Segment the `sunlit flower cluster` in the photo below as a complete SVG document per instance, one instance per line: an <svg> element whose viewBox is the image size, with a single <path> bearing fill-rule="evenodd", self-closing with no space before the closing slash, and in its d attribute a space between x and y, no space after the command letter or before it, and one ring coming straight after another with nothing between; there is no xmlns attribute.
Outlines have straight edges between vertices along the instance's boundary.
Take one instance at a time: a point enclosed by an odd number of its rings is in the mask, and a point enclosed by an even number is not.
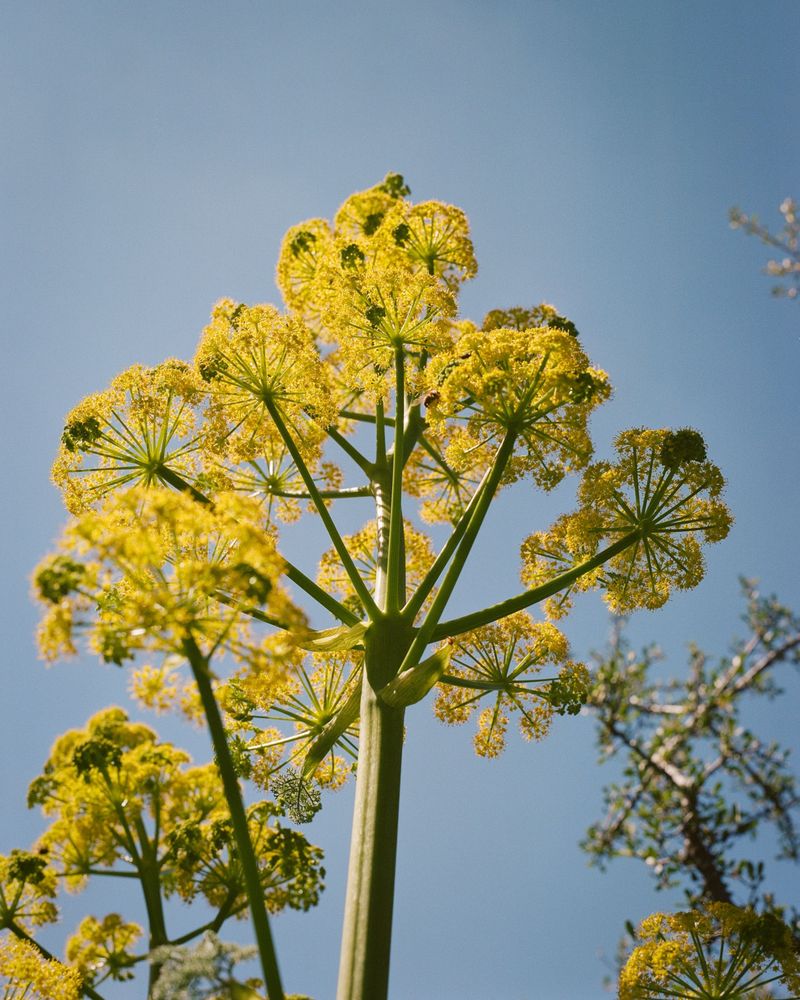
<svg viewBox="0 0 800 1000"><path fill-rule="evenodd" d="M639 928L637 938L641 943L635 948L619 976L619 999L649 998L661 1000L671 997L704 998L719 1000L739 1000L774 997L770 983L788 988L794 997L800 989L800 958L790 929L772 914L759 915L752 911L724 903L710 902L703 909L673 914L654 914L643 921Z"/></svg>
<svg viewBox="0 0 800 1000"><path fill-rule="evenodd" d="M200 471L198 459L201 437L197 424L197 406L204 394L202 381L190 366L173 358L154 368L132 367L115 378L107 390L87 397L68 414L58 454L52 472L54 481L63 491L66 507L73 513L79 513L95 505L111 492L130 485L175 485L177 481L191 483Z"/></svg>
<svg viewBox="0 0 800 1000"><path fill-rule="evenodd" d="M568 660L568 643L563 634L550 623L535 623L526 612L518 612L493 624L456 637L451 641L452 651L449 672L441 681L435 707L436 714L444 722L458 724L467 722L483 698L494 702L480 712L474 744L479 756L496 757L504 748L509 712L518 713L520 732L526 740L541 740L549 730L554 713L575 712L588 695L589 677L585 666ZM537 676L547 664L555 668L550 676Z"/></svg>
<svg viewBox="0 0 800 1000"><path fill-rule="evenodd" d="M484 462L510 431L515 435L515 448L504 478L509 482L528 474L545 490L554 487L567 472L583 468L592 456L592 446L586 424L591 411L608 397L610 390L605 373L591 367L576 338L561 330L542 327L523 331L509 329L473 330L463 333L449 352L436 358L429 367L428 416L433 425L452 419L463 421L463 434L451 437L446 452L447 460L457 469L473 464L475 453L485 452Z"/></svg>
<svg viewBox="0 0 800 1000"><path fill-rule="evenodd" d="M49 607L39 631L41 653L48 660L75 650L75 635L87 632L92 647L108 662L121 663L142 649L181 654L189 637L210 650L225 649L244 660L263 660L268 654L253 635L251 619L242 613L237 602L265 609L285 622L299 624L302 620L277 582L283 568L272 537L261 525L260 508L255 501L227 493L213 506L199 504L183 492L133 489L119 495L98 511L88 511L67 526L57 554L44 561L34 573L34 592Z"/></svg>
<svg viewBox="0 0 800 1000"><path fill-rule="evenodd" d="M597 582L605 588L607 601L614 611L625 612L637 607L659 608L668 598L672 588L686 589L697 585L705 572L701 542L717 542L727 535L732 519L721 497L724 481L717 467L706 460L706 448L698 432L636 429L621 433L617 439L618 462L597 462L586 470L579 492L580 510L559 520L550 532L531 535L522 546L523 582L533 588L590 558L602 547L620 543L624 547L576 584L582 588ZM560 605L551 601L550 610L557 614L565 597Z"/></svg>
<svg viewBox="0 0 800 1000"><path fill-rule="evenodd" d="M46 959L34 945L10 935L1 935L0 940L0 987L2 1000L71 1000L77 1000L82 994L80 973L53 959Z"/></svg>

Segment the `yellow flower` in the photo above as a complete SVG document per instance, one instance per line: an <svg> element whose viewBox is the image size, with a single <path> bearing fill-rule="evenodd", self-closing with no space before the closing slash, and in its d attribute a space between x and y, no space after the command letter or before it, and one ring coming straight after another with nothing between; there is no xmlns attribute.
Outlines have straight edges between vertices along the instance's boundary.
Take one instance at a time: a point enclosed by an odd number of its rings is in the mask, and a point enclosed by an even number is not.
<svg viewBox="0 0 800 1000"><path fill-rule="evenodd" d="M91 915L83 919L75 932L69 939L66 946L66 958L79 972L85 981L95 985L109 978L119 981L133 978L132 967L136 959L130 948L142 935L143 931L139 925L124 921L119 914L111 913L100 921Z"/></svg>
<svg viewBox="0 0 800 1000"><path fill-rule="evenodd" d="M35 927L54 922L58 919L58 911L54 901L56 890L56 877L46 852L32 853L13 849L8 856L0 855L0 929L14 925L28 931Z"/></svg>
<svg viewBox="0 0 800 1000"><path fill-rule="evenodd" d="M450 443L446 456L457 469L470 456L491 452L508 432L515 433L515 450L503 479L508 483L528 474L544 489L552 489L566 473L584 467L591 456L592 445L586 428L591 411L611 394L605 373L593 368L575 338L560 330L543 327L523 331L499 329L488 331L467 330L448 352L434 359L425 374L430 394L435 396L435 404L428 409L429 420L434 426L452 419L463 421L464 435Z"/></svg>
<svg viewBox="0 0 800 1000"><path fill-rule="evenodd" d="M171 491L132 489L114 498L98 512L87 512L66 528L57 555L44 561L34 574L34 589L51 612L40 634L42 655L51 656L70 649L75 633L87 633L91 646L108 662L121 663L143 649L183 655L189 636L212 652L223 648L243 661L266 661L272 655L253 635L253 620L239 610L240 605L261 607L286 624L301 624L302 618L277 582L284 567L271 535L263 530L258 502L231 494L218 495L213 506L199 504L186 494ZM64 631L60 637L53 629L60 623Z"/></svg>
<svg viewBox="0 0 800 1000"><path fill-rule="evenodd" d="M674 914L655 914L642 921L637 936L640 944L634 949L619 977L619 1000L642 998L661 1000L674 996L716 998L720 1000L745 1000L746 995L763 996L766 984L778 981L795 995L800 987L800 963L791 930L772 914L757 915L754 911L729 904L712 902L705 905L704 909Z"/></svg>
<svg viewBox="0 0 800 1000"><path fill-rule="evenodd" d="M452 655L450 671L441 682L434 710L442 721L452 724L465 723L483 697L494 698L494 705L483 710L479 717L474 747L480 756L495 757L504 749L509 712L518 712L521 735L528 740L540 740L548 733L554 713L575 712L588 694L589 677L585 667L567 660L568 644L563 634L550 623L535 623L526 612L518 612L495 623L455 637L451 642ZM556 677L541 678L537 676L546 664L559 665L560 669Z"/></svg>
<svg viewBox="0 0 800 1000"><path fill-rule="evenodd" d="M0 986L3 1000L50 1000L77 1000L82 995L80 974L77 970L69 968L56 960L46 959L34 945L5 934L0 940Z"/></svg>
<svg viewBox="0 0 800 1000"><path fill-rule="evenodd" d="M311 331L298 319L281 315L272 305L245 306L224 299L215 307L210 324L203 331L195 360L198 371L209 387L210 401L207 417L210 427L206 443L212 451L224 454L236 462L253 460L274 449L279 437L271 411L276 411L304 453L318 455L325 428L336 420L336 409L328 382L327 371L318 354Z"/></svg>
<svg viewBox="0 0 800 1000"><path fill-rule="evenodd" d="M202 437L197 429L196 407L204 395L202 382L189 365L171 358L155 368L132 367L116 377L106 391L87 397L67 415L60 448L52 472L54 482L62 489L66 506L73 513L80 513L95 505L109 493L125 486L192 483L199 473L198 454Z"/></svg>

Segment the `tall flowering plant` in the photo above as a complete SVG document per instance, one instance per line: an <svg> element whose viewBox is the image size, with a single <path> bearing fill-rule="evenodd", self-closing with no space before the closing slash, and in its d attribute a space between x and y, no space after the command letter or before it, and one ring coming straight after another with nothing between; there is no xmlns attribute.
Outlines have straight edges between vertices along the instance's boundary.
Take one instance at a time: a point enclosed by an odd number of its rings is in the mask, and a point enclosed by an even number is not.
<svg viewBox="0 0 800 1000"><path fill-rule="evenodd" d="M205 720L213 743L270 1000L284 997L270 931L261 865L239 786L244 778L269 791L298 820L308 820L319 806L319 788L337 787L358 769L338 992L339 1000L380 1000L387 991L405 710L429 696L444 723L462 723L477 716L476 752L491 758L502 751L513 715L524 739L541 739L556 715L575 714L588 695L588 674L555 624L578 591L601 589L614 610L661 606L674 588L694 587L703 576L702 545L725 537L731 518L721 498L723 480L696 430L627 430L618 437L616 460L593 462L588 418L611 394L607 374L590 363L574 325L549 305L491 311L481 325L458 317L458 290L478 269L466 217L458 208L435 201L414 204L400 175L388 175L383 183L347 198L332 222L313 218L289 229L280 251L276 276L286 307L218 302L191 363L169 360L152 369L134 367L69 413L53 473L73 517L56 552L35 573L36 589L46 608L40 631L41 650L48 659L74 652L79 634L106 661L131 664L133 693L152 708L179 707ZM449 602L494 499L513 483L550 491L569 474L581 475L577 510L521 540L521 590L490 605L448 618ZM281 552L281 526L310 512L318 517L330 540L314 580ZM352 502L373 507L360 531L342 534L336 511ZM421 524L450 526L438 552ZM312 630L301 604L329 620L322 630Z"/></svg>

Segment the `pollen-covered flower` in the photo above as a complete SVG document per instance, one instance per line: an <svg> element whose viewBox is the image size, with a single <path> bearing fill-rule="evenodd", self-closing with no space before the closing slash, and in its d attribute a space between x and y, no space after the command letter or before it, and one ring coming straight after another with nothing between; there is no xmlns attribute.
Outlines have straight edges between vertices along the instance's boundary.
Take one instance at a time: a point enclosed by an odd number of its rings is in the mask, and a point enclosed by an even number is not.
<svg viewBox="0 0 800 1000"><path fill-rule="evenodd" d="M461 428L445 425L434 430L430 428L421 436L418 445L412 452L404 469L404 488L411 496L421 499L419 512L422 519L429 523L447 522L456 523L464 512L486 468L485 462L487 455L482 451L469 451L469 445L459 451L459 457L456 465L451 464L445 457L463 432ZM435 405L435 400L430 400L430 405Z"/></svg>
<svg viewBox="0 0 800 1000"><path fill-rule="evenodd" d="M304 320L314 329L318 329L320 321L317 282L320 264L327 253L332 239L331 229L327 221L322 219L311 219L290 228L285 235L280 249L276 274L276 282L289 309Z"/></svg>
<svg viewBox="0 0 800 1000"><path fill-rule="evenodd" d="M455 637L451 642L452 654L450 672L442 677L434 709L440 720L453 724L466 723L484 697L494 702L480 713L474 744L478 755L495 758L504 748L509 713L519 713L519 729L526 740L540 740L547 734L554 714L575 713L588 695L589 677L585 667L568 660L568 644L563 634L550 623L535 623L526 612L518 612L495 623ZM557 667L558 673L548 677L537 676L545 665Z"/></svg>
<svg viewBox="0 0 800 1000"><path fill-rule="evenodd" d="M429 419L433 426L450 419L463 420L464 434L450 444L446 456L456 467L478 452L491 452L509 431L515 435L515 449L504 478L508 483L528 474L545 490L554 487L566 473L584 467L591 456L592 448L586 425L591 411L610 395L606 374L592 367L576 339L561 330L543 327L524 331L501 329L464 332L449 352L434 359L426 372L429 391L436 394L435 405L429 408Z"/></svg>
<svg viewBox="0 0 800 1000"><path fill-rule="evenodd" d="M633 951L619 977L619 1000L646 998L665 1000L670 997L711 998L718 1000L740 1000L773 997L772 987L779 985L788 989L794 997L800 989L800 961L791 931L781 920L772 914L757 915L754 911L729 904L710 902L701 910L672 914L653 914L641 923L638 934L639 945Z"/></svg>
<svg viewBox="0 0 800 1000"><path fill-rule="evenodd" d="M701 542L716 542L726 537L733 518L721 498L724 481L719 469L706 459L705 446L698 432L636 429L621 433L616 442L619 457L616 463L599 462L587 469L579 493L586 521L595 520L589 531L595 535L598 545L608 545L634 531L639 535L630 546L607 562L602 574L608 603L615 611L624 612L636 607L661 607L673 587L684 589L696 586L705 574Z"/></svg>
<svg viewBox="0 0 800 1000"><path fill-rule="evenodd" d="M106 391L89 396L67 415L59 451L52 470L53 480L63 492L66 506L74 514L94 506L113 490L134 485L159 485L184 486L193 482L200 471L198 456L202 437L197 425L196 407L205 394L202 381L189 365L173 358L153 368L134 366L117 376Z"/></svg>
<svg viewBox="0 0 800 1000"><path fill-rule="evenodd" d="M210 427L207 438L208 448L237 462L255 459L274 449L276 440L280 439L273 416L278 415L302 451L317 456L327 426L335 421L336 413L325 368L318 354L311 331L298 319L281 315L272 305L246 306L223 300L215 306L210 323L203 332L195 359L197 370L209 388L210 402L207 417Z"/></svg>
<svg viewBox="0 0 800 1000"><path fill-rule="evenodd" d="M58 1000L77 1000L82 994L82 983L80 973L53 959L46 959L34 945L5 933L0 939L0 985L3 1000Z"/></svg>
<svg viewBox="0 0 800 1000"><path fill-rule="evenodd" d="M258 502L230 494L219 495L213 507L200 504L183 493L137 489L121 494L97 512L89 511L66 528L57 554L44 561L34 574L34 590L48 609L40 629L40 650L48 659L74 649L74 637L82 632L89 636L90 645L108 662L121 663L143 649L182 655L189 637L210 651L225 649L243 661L270 661L277 670L280 662L252 636L252 622L240 607L258 606L285 623L300 623L302 618L277 582L284 565L276 550L273 537L262 528Z"/></svg>

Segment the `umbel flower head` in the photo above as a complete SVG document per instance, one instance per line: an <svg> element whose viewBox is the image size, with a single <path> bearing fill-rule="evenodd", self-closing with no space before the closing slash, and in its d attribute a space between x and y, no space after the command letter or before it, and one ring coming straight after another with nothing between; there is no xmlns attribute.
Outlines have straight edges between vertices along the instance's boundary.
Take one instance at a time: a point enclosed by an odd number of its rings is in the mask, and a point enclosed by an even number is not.
<svg viewBox="0 0 800 1000"><path fill-rule="evenodd" d="M240 611L236 603L263 608L284 622L298 624L303 620L277 582L283 567L270 534L263 529L259 503L233 494L221 495L213 506L200 504L184 492L137 488L110 498L100 510L86 512L66 527L57 554L46 559L34 573L34 593L48 608L39 630L40 651L47 660L75 650L75 637L82 632L105 661L120 664L145 648L163 653L183 653L189 639L209 650L224 649L243 660L264 659L267 653L252 635L252 620Z"/></svg>
<svg viewBox="0 0 800 1000"><path fill-rule="evenodd" d="M515 434L515 448L504 478L508 483L528 474L543 489L553 488L567 472L585 467L593 451L586 424L591 411L608 397L611 391L605 373L592 367L576 338L561 330L544 326L521 331L501 328L484 331L466 328L450 350L433 360L428 370L428 417L435 427L452 420L463 421L464 434L450 441L445 456L455 469L470 465L476 453L483 452L485 462L508 433Z"/></svg>
<svg viewBox="0 0 800 1000"><path fill-rule="evenodd" d="M790 929L774 914L757 915L754 911L712 901L701 910L672 914L656 913L644 920L638 930L639 945L635 948L619 976L619 1000L667 1000L672 997L693 1000L767 1000L771 998L790 1000L800 992L800 958Z"/></svg>
<svg viewBox="0 0 800 1000"><path fill-rule="evenodd" d="M589 677L586 667L568 660L568 643L562 633L550 623L535 623L526 612L518 612L498 622L455 637L451 642L450 673L441 679L434 711L443 722L454 724L466 722L484 698L492 703L480 712L474 744L478 756L495 757L504 749L509 712L518 714L520 732L526 740L540 740L547 734L554 714L575 714L588 695ZM554 675L542 677L537 675L547 666L553 667Z"/></svg>
<svg viewBox="0 0 800 1000"><path fill-rule="evenodd" d="M201 439L197 424L196 407L205 393L202 381L189 365L173 358L151 369L136 365L117 376L106 391L87 397L67 415L59 451L52 470L53 481L62 489L67 509L76 514L95 506L108 494L128 485L191 483L199 473L198 454Z"/></svg>
<svg viewBox="0 0 800 1000"><path fill-rule="evenodd" d="M638 607L656 608L664 604L673 588L684 589L696 586L705 574L701 542L716 542L727 536L733 518L721 498L724 481L719 469L706 459L706 447L698 432L687 429L678 431L633 429L617 436L618 461L614 463L598 462L586 469L579 492L580 511L559 519L549 532L533 534L522 544L523 582L533 587L592 558L603 547L619 543L625 547L578 581L577 586L603 585L610 608L621 614ZM557 615L564 610L569 596L568 590L548 607Z"/></svg>

